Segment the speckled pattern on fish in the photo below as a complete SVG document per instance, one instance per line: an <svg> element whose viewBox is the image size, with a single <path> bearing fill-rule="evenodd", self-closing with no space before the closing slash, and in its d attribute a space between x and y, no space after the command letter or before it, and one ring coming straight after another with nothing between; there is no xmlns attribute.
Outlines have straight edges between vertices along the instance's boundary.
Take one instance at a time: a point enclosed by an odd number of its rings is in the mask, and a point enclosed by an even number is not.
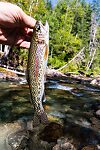
<svg viewBox="0 0 100 150"><path fill-rule="evenodd" d="M42 101L44 93L44 83L46 71L48 57L49 47L49 27L47 21L45 26L44 27L40 21L37 21L36 25L33 31L33 35L30 48L29 50L28 59L28 64L27 68L28 78L29 87L31 95L31 101L33 105L34 109L34 117L33 121L34 125L37 125L41 123L46 124L48 121L47 116L42 105ZM38 35L41 34L44 36L44 41L39 42L38 39Z"/></svg>

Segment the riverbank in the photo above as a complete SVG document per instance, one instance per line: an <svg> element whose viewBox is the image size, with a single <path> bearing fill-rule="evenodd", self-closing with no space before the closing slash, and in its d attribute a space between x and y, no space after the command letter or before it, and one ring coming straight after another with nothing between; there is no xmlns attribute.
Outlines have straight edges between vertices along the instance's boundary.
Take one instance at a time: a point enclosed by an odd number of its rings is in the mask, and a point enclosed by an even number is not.
<svg viewBox="0 0 100 150"><path fill-rule="evenodd" d="M91 85L100 87L100 75L94 76L93 75L89 76L84 75L80 74L76 74L78 75L72 73L68 73L64 74L57 71L53 69L47 69L47 79L61 80L61 79L69 83L76 83L85 84L89 84ZM15 81L20 82L22 81L22 83L24 79L25 81L25 73L21 73L19 74L18 72L10 70L11 69L8 69L0 67L0 80L8 81L17 82Z"/></svg>

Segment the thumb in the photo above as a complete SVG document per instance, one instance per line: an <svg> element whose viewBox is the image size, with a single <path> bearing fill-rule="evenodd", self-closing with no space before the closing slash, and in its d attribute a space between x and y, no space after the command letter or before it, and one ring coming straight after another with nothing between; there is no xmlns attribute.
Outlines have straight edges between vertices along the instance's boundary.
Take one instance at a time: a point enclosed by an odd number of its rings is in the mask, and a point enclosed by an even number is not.
<svg viewBox="0 0 100 150"><path fill-rule="evenodd" d="M29 16L22 11L22 20L24 25L30 28L34 28L35 24L36 24L36 20L30 16Z"/></svg>

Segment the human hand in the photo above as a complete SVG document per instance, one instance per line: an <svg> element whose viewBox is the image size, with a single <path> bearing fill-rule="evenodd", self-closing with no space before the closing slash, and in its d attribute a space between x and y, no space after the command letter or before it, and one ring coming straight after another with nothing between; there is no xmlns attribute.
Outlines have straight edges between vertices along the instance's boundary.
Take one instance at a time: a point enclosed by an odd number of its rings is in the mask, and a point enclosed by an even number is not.
<svg viewBox="0 0 100 150"><path fill-rule="evenodd" d="M24 48L28 48L30 47L30 43L32 35L33 29L36 23L36 20L33 18L24 13L21 8L13 4L5 2L0 2L0 43L2 44L14 46L13 45L19 46Z"/></svg>

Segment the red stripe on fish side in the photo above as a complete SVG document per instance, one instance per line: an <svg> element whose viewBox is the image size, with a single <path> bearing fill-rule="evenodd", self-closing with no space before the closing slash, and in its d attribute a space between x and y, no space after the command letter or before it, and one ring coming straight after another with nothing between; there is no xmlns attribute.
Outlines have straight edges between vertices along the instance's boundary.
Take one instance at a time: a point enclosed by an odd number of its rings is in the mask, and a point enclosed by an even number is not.
<svg viewBox="0 0 100 150"><path fill-rule="evenodd" d="M38 80L38 67L39 61L38 63L38 58L36 56L35 66L35 70L36 80Z"/></svg>

